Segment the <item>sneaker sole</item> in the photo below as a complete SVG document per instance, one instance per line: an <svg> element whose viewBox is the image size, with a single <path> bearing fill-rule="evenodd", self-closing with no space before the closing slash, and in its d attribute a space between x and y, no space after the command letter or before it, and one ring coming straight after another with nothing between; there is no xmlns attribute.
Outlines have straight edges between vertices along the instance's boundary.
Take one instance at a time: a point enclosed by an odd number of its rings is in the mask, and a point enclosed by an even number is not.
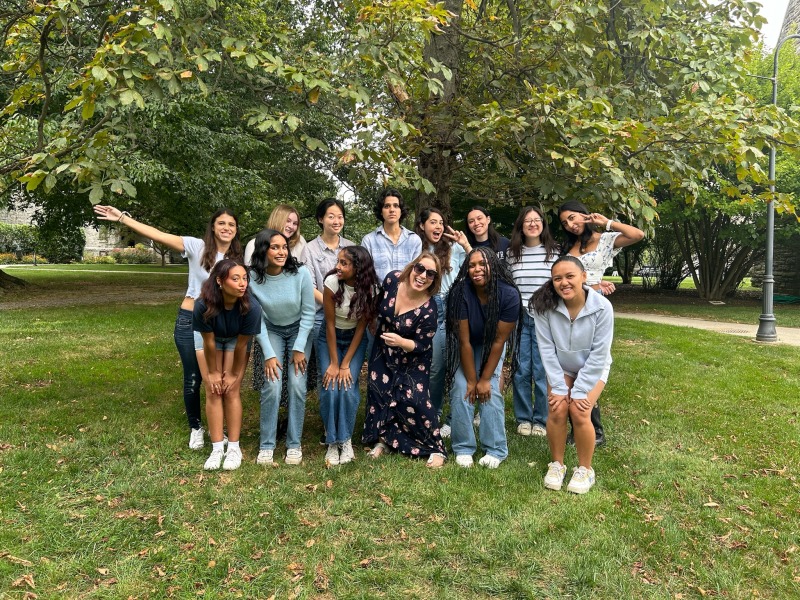
<svg viewBox="0 0 800 600"><path fill-rule="evenodd" d="M568 486L567 489L568 492L580 495L585 494L589 492L593 486L593 485L586 489L578 490L577 490Z"/></svg>
<svg viewBox="0 0 800 600"><path fill-rule="evenodd" d="M550 484L546 482L544 484L544 488L556 491L560 491L563 487L563 483L557 486L554 484Z"/></svg>

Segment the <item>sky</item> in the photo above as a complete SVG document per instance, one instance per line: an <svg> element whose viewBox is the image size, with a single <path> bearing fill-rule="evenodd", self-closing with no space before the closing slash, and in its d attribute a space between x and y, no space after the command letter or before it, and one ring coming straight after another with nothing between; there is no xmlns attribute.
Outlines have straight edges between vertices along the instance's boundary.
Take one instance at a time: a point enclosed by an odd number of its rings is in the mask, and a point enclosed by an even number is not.
<svg viewBox="0 0 800 600"><path fill-rule="evenodd" d="M767 19L767 24L761 29L764 36L766 45L773 48L776 45L785 14L788 0L758 0L762 5L760 14Z"/></svg>

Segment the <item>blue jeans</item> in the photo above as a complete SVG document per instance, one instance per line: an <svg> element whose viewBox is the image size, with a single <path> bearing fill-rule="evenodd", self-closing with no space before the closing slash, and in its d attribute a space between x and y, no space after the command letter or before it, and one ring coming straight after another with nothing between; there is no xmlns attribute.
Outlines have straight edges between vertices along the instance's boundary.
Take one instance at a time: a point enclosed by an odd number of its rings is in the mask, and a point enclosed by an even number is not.
<svg viewBox="0 0 800 600"><path fill-rule="evenodd" d="M320 412L325 431L326 444L342 443L352 438L356 416L361 399L358 382L365 355L367 344L367 337L363 335L350 363L349 367L353 382L352 386L346 390L334 385L326 390L322 385L319 389ZM320 372L324 374L331 362L327 341L327 331L324 323L317 339L316 349L320 367ZM355 334L355 329L344 330L336 328L336 347L339 365L347 353Z"/></svg>
<svg viewBox="0 0 800 600"><path fill-rule="evenodd" d="M174 330L174 339L183 367L183 394L186 413L189 427L195 429L201 428L201 400L200 391L202 380L200 369L197 361L192 324L193 312L185 309L179 309Z"/></svg>
<svg viewBox="0 0 800 600"><path fill-rule="evenodd" d="M491 379L491 399L484 403L477 401L473 405L463 398L468 387L461 364L456 371L450 394L451 410L451 430L452 450L455 455L473 455L477 448L473 424L474 413L477 406L481 416L479 431L481 445L485 453L503 461L508 455L505 427L504 401L498 385L503 363L502 355ZM476 373L480 373L482 346L473 348Z"/></svg>
<svg viewBox="0 0 800 600"><path fill-rule="evenodd" d="M513 379L513 407L515 419L519 424L524 422L546 426L549 409L547 397L547 381L538 346L533 318L525 311L523 318L520 340L519 357L519 365Z"/></svg>
<svg viewBox="0 0 800 600"><path fill-rule="evenodd" d="M446 342L445 319L444 304L441 296L437 295L433 297L437 305L438 311L438 326L433 341L433 353L430 370L430 381L429 386L431 402L439 415L441 415L444 402L444 383L446 367Z"/></svg>
<svg viewBox="0 0 800 600"><path fill-rule="evenodd" d="M316 389L320 391L322 383L322 378L324 371L320 366L320 361L318 352L316 352L316 346L320 331L324 328L324 310L318 310L315 314L315 319L311 334L310 335L311 347L315 349L316 371Z"/></svg>
<svg viewBox="0 0 800 600"><path fill-rule="evenodd" d="M288 326L279 326L265 322L270 342L279 362L287 350L290 360L281 367L288 375L288 420L286 444L287 449L300 448L303 428L307 387L305 373L295 374L294 366L291 362L292 351L299 329L299 322ZM275 449L276 443L278 413L280 402L283 378L279 377L277 381L267 380L260 393L260 450ZM304 350L306 357L308 357L312 347L310 335Z"/></svg>

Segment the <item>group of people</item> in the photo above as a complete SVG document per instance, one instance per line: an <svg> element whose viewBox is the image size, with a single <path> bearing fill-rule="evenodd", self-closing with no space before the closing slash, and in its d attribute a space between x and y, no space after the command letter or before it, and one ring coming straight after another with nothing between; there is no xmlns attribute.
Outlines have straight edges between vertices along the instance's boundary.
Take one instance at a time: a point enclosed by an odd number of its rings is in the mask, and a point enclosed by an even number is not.
<svg viewBox="0 0 800 600"><path fill-rule="evenodd" d="M213 215L203 239L164 233L111 206L95 205L97 218L125 225L136 233L181 253L189 263L189 284L177 318L174 337L184 369L183 395L190 430L189 448L203 449L205 432L200 419L200 384L205 382L207 426L212 448L203 468L233 470L241 466L242 380L251 354L260 393L260 437L257 464L272 464L277 444L279 407L284 384L288 403L284 462L301 464L308 363L314 348L327 466L352 462L356 417L361 403L359 376L367 360L367 400L361 441L374 459L390 451L426 460L429 467L440 468L448 458L444 440L449 436L456 464L471 468L477 448L476 425L483 455L477 463L495 469L508 455L503 394L503 364L510 363L509 381L513 383L513 409L519 435L547 435L552 458L543 482L546 488L561 489L565 475L564 458L569 420L579 460L567 490L583 494L593 486L592 453L604 437L597 401L608 378L614 314L606 296L615 288L601 277L618 250L643 238L641 230L589 211L579 202L566 202L557 213L567 241L559 247L550 231L544 211L534 206L521 209L509 239L497 234L487 209L475 206L466 215L467 232L455 231L435 207L419 211L413 231L401 225L408 212L399 190L387 189L377 199L373 213L381 224L357 245L343 237L345 205L334 197L320 202L314 214L321 233L308 243L300 233L300 214L290 205L277 205L264 228L242 249L237 217L224 208Z"/></svg>

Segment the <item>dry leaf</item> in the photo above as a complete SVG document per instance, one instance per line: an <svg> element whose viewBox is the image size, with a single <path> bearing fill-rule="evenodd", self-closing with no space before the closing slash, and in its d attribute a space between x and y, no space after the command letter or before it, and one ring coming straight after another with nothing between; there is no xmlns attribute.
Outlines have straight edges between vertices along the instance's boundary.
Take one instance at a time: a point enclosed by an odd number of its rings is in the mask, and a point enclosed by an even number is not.
<svg viewBox="0 0 800 600"><path fill-rule="evenodd" d="M19 558L12 555L6 551L2 551L4 552L0 552L0 558L4 558L10 562L24 566L29 567L33 565L33 563L25 559Z"/></svg>
<svg viewBox="0 0 800 600"><path fill-rule="evenodd" d="M216 565L216 561L214 560L210 560L208 563L208 568L214 568Z"/></svg>
<svg viewBox="0 0 800 600"><path fill-rule="evenodd" d="M305 489L309 491L314 492L317 490L318 486L317 484L307 484L305 487Z"/></svg>
<svg viewBox="0 0 800 600"><path fill-rule="evenodd" d="M32 574L25 574L12 582L12 587L22 587L26 586L26 585L32 589L35 589L35 585L34 580Z"/></svg>
<svg viewBox="0 0 800 600"><path fill-rule="evenodd" d="M364 560L360 561L359 566L362 568L366 568L371 564L372 560L372 559L367 558L369 559L362 559Z"/></svg>
<svg viewBox="0 0 800 600"><path fill-rule="evenodd" d="M216 546L217 544L213 537L209 537L208 542L209 545L212 546Z"/></svg>
<svg viewBox="0 0 800 600"><path fill-rule="evenodd" d="M259 550L259 551L253 554L250 558L253 560L258 560L262 558L264 553L262 552L264 551Z"/></svg>
<svg viewBox="0 0 800 600"><path fill-rule="evenodd" d="M382 501L387 504L387 505L392 506L393 503L391 498L388 496L382 493L379 494L379 495Z"/></svg>
<svg viewBox="0 0 800 600"><path fill-rule="evenodd" d="M97 572L102 575L105 576L109 574L109 569L105 568L96 568Z"/></svg>
<svg viewBox="0 0 800 600"><path fill-rule="evenodd" d="M327 480L325 485L327 489L331 489L333 486L333 480Z"/></svg>
<svg viewBox="0 0 800 600"><path fill-rule="evenodd" d="M305 543L306 548L310 548L314 546L315 542L314 538L310 539Z"/></svg>
<svg viewBox="0 0 800 600"><path fill-rule="evenodd" d="M329 586L329 578L325 573L323 569L321 564L318 564L316 568L316 575L314 581L314 585L317 590L322 592L327 590Z"/></svg>

